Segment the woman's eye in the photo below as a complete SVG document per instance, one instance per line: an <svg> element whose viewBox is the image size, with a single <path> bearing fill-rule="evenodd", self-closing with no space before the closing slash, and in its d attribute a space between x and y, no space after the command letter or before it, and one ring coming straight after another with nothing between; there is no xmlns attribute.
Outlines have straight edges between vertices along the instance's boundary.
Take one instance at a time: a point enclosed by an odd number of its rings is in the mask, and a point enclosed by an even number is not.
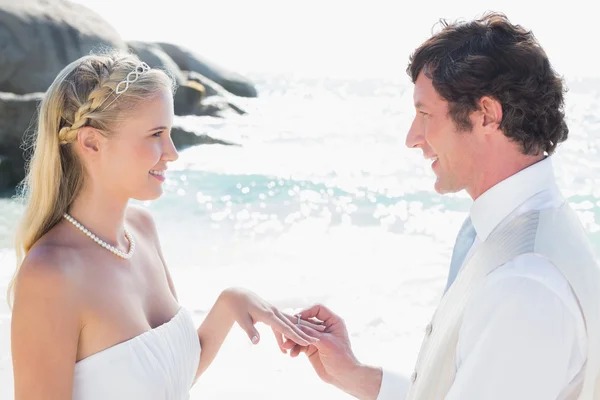
<svg viewBox="0 0 600 400"><path fill-rule="evenodd" d="M154 133L152 136L156 137L160 137L162 133L162 131L157 131L159 132Z"/></svg>

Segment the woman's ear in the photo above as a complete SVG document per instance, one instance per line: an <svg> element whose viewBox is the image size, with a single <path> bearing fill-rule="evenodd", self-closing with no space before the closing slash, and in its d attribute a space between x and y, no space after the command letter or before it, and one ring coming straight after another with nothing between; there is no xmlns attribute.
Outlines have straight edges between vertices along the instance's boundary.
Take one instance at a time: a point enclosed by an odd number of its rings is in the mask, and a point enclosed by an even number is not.
<svg viewBox="0 0 600 400"><path fill-rule="evenodd" d="M77 140L82 152L89 154L93 154L98 152L100 147L101 135L96 129L87 126L79 129L77 136Z"/></svg>

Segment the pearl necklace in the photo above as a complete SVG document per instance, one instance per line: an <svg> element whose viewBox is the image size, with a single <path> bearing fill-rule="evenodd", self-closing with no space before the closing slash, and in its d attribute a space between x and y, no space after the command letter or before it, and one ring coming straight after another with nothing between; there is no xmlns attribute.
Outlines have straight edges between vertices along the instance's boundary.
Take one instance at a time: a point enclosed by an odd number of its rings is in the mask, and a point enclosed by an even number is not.
<svg viewBox="0 0 600 400"><path fill-rule="evenodd" d="M130 244L130 248L128 253L125 253L113 246L107 243L95 235L87 229L71 216L65 212L64 218L70 222L84 233L94 241L100 245L113 253L118 256L125 259L130 259L132 256L135 249L135 243L133 237L129 231L125 227L125 234Z"/></svg>

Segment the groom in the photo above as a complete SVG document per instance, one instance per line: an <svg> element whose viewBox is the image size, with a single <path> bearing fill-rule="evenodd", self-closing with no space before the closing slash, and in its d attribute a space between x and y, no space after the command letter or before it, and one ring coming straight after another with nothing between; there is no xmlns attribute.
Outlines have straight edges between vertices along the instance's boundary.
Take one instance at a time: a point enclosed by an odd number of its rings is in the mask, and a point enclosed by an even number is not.
<svg viewBox="0 0 600 400"><path fill-rule="evenodd" d="M407 72L413 81L416 115L407 136L406 146L420 149L436 175L435 190L441 194L466 190L474 201L468 217L459 233L453 253L446 291L426 331L407 394L401 378L384 369L361 364L353 354L344 320L323 305L317 305L301 312L302 319L317 318L328 327L323 333L301 326L307 333L320 339L314 346L302 347L278 338L280 345L294 356L304 351L321 379L360 399L387 400L397 399L500 400L600 399L600 272L588 239L577 217L560 193L553 174L552 157L557 145L567 139L568 132L563 109L563 84L533 34L500 14L493 14L465 23L445 24L442 30L423 43L412 55Z"/></svg>

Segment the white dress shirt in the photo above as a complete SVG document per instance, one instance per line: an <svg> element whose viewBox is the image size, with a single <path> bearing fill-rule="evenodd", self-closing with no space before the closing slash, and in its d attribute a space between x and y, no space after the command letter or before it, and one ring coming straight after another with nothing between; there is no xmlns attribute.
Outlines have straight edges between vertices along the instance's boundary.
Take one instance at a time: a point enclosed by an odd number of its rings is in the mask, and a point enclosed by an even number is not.
<svg viewBox="0 0 600 400"><path fill-rule="evenodd" d="M498 268L485 278L483 285L474 295L465 311L456 351L456 376L446 400L565 400L577 395L582 383L586 349L586 338L584 321L576 299L566 279L550 261L535 253L528 253L517 257ZM477 235L465 261L503 220L511 219L528 211L559 207L565 201L557 187L550 158L546 158L497 184L474 201L470 211L470 216ZM384 369L378 400L396 400L404 398L405 385L398 376Z"/></svg>

